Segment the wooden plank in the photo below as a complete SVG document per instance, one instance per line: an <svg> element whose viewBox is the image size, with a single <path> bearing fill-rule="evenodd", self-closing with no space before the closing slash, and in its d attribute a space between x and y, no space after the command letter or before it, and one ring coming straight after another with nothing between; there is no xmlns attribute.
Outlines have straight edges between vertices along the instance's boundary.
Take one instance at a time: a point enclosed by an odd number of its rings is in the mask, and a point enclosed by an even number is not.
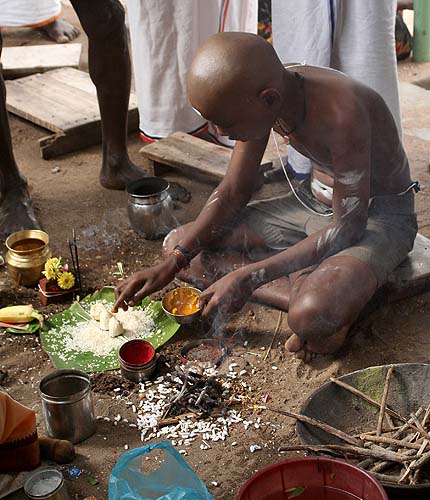
<svg viewBox="0 0 430 500"><path fill-rule="evenodd" d="M78 68L79 64L82 47L81 43L70 43L68 44L42 45L32 46L4 47L2 53L3 74L5 78L14 78L47 71L55 68L68 67Z"/></svg>
<svg viewBox="0 0 430 500"><path fill-rule="evenodd" d="M97 96L97 92L96 88L87 72L82 71L72 68L62 68L60 69L49 71L49 76L59 81L84 91L92 95ZM129 110L133 110L137 108L137 97L135 93L131 91L129 102ZM134 129L137 130L138 126Z"/></svg>
<svg viewBox="0 0 430 500"><path fill-rule="evenodd" d="M87 72L72 68L62 68L60 69L53 70L48 73L49 77L63 83L79 89L86 92L91 95L96 96L97 92L96 88Z"/></svg>
<svg viewBox="0 0 430 500"><path fill-rule="evenodd" d="M154 162L155 167L159 164L167 165L171 167L176 168L186 175L193 176L203 177L209 180L220 181L225 175L232 153L231 149L209 142L182 132L177 132L169 136L146 146L141 149L140 153ZM262 159L263 163L276 161L279 163L277 152L272 148L268 149ZM286 153L285 147L282 143L282 154Z"/></svg>
<svg viewBox="0 0 430 500"><path fill-rule="evenodd" d="M80 127L65 134L61 133L55 134L39 139L39 144L41 157L46 160L90 146L95 144L99 144L102 140L101 121L91 122ZM129 110L128 121L128 132L137 131L139 120L138 109ZM153 170L150 174L153 175Z"/></svg>
<svg viewBox="0 0 430 500"><path fill-rule="evenodd" d="M101 122L100 114L95 87L87 73L78 70L65 68L6 82L7 92L7 107L9 111L19 116L60 135L73 133L81 127L90 123ZM129 111L133 110L137 113L137 103L135 95L131 94L130 98ZM128 130L137 130L138 124L133 128Z"/></svg>
<svg viewBox="0 0 430 500"><path fill-rule="evenodd" d="M7 82L7 107L9 111L55 133L39 140L41 156L45 159L50 158L101 142L101 120L96 89L90 78L88 73L70 68L64 68ZM138 113L136 96L132 93L130 97L128 120L128 132L138 130Z"/></svg>
<svg viewBox="0 0 430 500"><path fill-rule="evenodd" d="M177 132L169 136L144 147L140 151L142 155L154 161L156 166L156 162L176 168L188 175L202 175L217 180L222 179L226 172L230 159L232 151L229 149L192 136L182 132Z"/></svg>
<svg viewBox="0 0 430 500"><path fill-rule="evenodd" d="M430 240L422 235L417 233L414 247L405 261L401 264L391 273L386 284L377 291L360 315L360 319L363 319L383 305L396 302L402 300L430 291Z"/></svg>
<svg viewBox="0 0 430 500"><path fill-rule="evenodd" d="M390 301L398 300L418 294L426 291L430 291L430 240L418 232L413 249L406 260L396 268L390 276L386 287L387 293L391 296Z"/></svg>
<svg viewBox="0 0 430 500"><path fill-rule="evenodd" d="M20 79L6 82L7 90L7 108L10 112L55 132L61 133L81 126L86 123L100 120L100 116L97 99L92 95L84 91L51 78L48 74L40 74Z"/></svg>

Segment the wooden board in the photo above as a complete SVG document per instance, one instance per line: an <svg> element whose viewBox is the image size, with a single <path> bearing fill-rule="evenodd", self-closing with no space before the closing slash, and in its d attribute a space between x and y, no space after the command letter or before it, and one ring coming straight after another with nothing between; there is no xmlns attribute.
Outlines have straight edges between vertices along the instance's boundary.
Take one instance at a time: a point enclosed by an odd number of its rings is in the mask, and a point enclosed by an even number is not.
<svg viewBox="0 0 430 500"><path fill-rule="evenodd" d="M7 92L7 110L55 133L39 140L40 149L42 157L46 159L53 157L101 142L101 121L96 89L90 78L88 73L70 68L63 68L6 82ZM138 130L138 119L137 100L135 95L131 93L129 105L128 130L133 131Z"/></svg>
<svg viewBox="0 0 430 500"><path fill-rule="evenodd" d="M386 284L378 290L360 315L360 319L364 319L381 306L401 300L413 297L422 293L430 291L430 240L422 235L417 234L413 250L409 254L406 260L395 269L390 275Z"/></svg>
<svg viewBox="0 0 430 500"><path fill-rule="evenodd" d="M159 163L179 169L183 173L191 175L197 174L217 180L222 179L225 175L232 151L225 147L217 145L182 132L177 132L169 136L144 147L140 151L142 155L152 160L155 165Z"/></svg>
<svg viewBox="0 0 430 500"><path fill-rule="evenodd" d="M178 169L183 173L190 176L197 176L216 181L220 181L225 175L232 153L231 149L209 142L182 132L177 132L169 136L146 146L141 149L140 153L154 162L155 171L157 171L157 164L163 164ZM273 151L268 150L263 157L263 163L271 161L277 160L279 156L273 154Z"/></svg>
<svg viewBox="0 0 430 500"><path fill-rule="evenodd" d="M389 278L388 282L385 286L385 292L391 301L398 300L412 296L425 291L430 291L430 240L421 234L417 234L413 250L405 261L393 271Z"/></svg>
<svg viewBox="0 0 430 500"><path fill-rule="evenodd" d="M3 74L4 78L15 78L20 77L64 67L78 68L80 60L82 47L81 43L71 43L69 44L41 45L34 46L4 47L2 53L2 58Z"/></svg>

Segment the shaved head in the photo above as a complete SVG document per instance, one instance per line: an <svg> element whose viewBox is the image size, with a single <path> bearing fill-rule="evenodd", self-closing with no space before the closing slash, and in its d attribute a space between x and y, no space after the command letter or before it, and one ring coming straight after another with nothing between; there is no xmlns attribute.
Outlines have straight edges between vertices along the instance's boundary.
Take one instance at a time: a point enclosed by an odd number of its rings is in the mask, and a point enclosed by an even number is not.
<svg viewBox="0 0 430 500"><path fill-rule="evenodd" d="M252 106L262 91L267 87L281 88L284 69L272 46L261 37L250 33L229 32L219 33L208 38L198 51L189 70L187 84L188 95L191 103L204 117L218 124L229 119L229 111L233 112L245 106Z"/></svg>

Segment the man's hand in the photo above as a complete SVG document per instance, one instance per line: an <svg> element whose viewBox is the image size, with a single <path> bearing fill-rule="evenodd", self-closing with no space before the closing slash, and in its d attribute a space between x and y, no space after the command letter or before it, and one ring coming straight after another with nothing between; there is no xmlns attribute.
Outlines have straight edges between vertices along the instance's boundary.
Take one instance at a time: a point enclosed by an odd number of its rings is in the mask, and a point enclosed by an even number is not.
<svg viewBox="0 0 430 500"><path fill-rule="evenodd" d="M128 305L133 306L139 304L143 298L161 289L168 284L174 279L177 269L175 264L169 261L164 261L162 263L135 273L131 276L119 284L115 289L115 296L116 300L114 305L114 309L122 308L126 311Z"/></svg>
<svg viewBox="0 0 430 500"><path fill-rule="evenodd" d="M225 313L231 313L239 311L244 305L253 290L249 274L242 269L240 270L231 272L219 280L203 291L200 297L199 305L202 310L202 316L207 317L212 316L219 312Z"/></svg>

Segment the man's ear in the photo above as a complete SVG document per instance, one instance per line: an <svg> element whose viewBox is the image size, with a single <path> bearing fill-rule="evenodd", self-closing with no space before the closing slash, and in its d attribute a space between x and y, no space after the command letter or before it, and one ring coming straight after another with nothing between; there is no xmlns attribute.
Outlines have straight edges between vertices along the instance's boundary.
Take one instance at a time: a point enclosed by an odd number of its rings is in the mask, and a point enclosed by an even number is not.
<svg viewBox="0 0 430 500"><path fill-rule="evenodd" d="M278 110L281 104L281 97L279 92L276 88L270 87L272 88L267 88L261 91L259 95L259 98L262 102L269 110L274 111Z"/></svg>

